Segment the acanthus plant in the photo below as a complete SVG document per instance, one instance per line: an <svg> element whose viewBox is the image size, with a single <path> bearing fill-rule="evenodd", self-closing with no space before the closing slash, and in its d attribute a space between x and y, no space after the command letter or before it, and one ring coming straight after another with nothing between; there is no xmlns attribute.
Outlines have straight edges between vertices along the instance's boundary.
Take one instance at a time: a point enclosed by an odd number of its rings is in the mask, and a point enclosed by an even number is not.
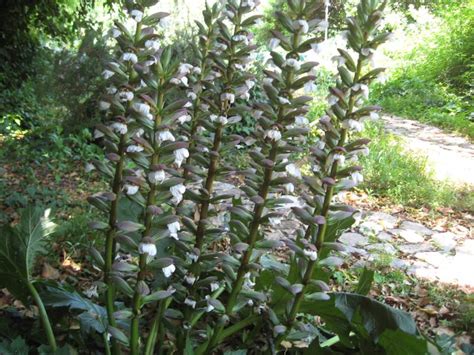
<svg viewBox="0 0 474 355"><path fill-rule="evenodd" d="M91 248L91 255L96 267L102 270L105 307L83 298L66 286L48 284L43 291L46 304L53 307L70 307L85 329L102 334L104 352L116 354L124 350L133 354L173 353L206 354L240 350L256 353L299 352L295 345L308 347L311 353L337 352L396 353L401 349L417 349L424 354L427 346L409 315L366 297L371 272L363 272L358 294L330 292L331 273L343 263L339 255L346 248L336 240L354 221L352 208L335 203L334 196L362 181L360 169L356 164L357 156L366 152L368 140L352 138L352 132L359 131L364 118L376 115L377 107L365 106L369 84L383 70L369 68L372 54L388 35L377 30L386 3L378 0L361 0L356 15L347 20L348 51L339 48L337 85L330 90L328 113L319 120L320 141L308 148L306 138L309 131L308 108L313 97L303 94L314 85L317 63L303 61L304 53L316 48L327 24L322 18L324 1L287 0L288 10L274 14L281 31L272 30L270 63L264 71L265 78L259 84L249 70L254 50L250 28L261 16L252 14L259 1L229 0L205 8L203 24L198 23L198 41L193 46L194 57L183 63L173 57L173 47L162 47L156 28L167 13L147 14L146 6L157 1L141 0L128 4L129 26L118 23L111 33L118 43L117 60L109 64L103 75L110 85L99 106L107 113L107 123L98 127L96 137L102 138L106 151L106 161L96 161L97 169L111 180L110 190L93 195L88 200L107 216L107 222L95 221L90 226L105 233L104 252ZM296 217L302 224L289 240L270 240L267 233L270 228L277 229L284 219ZM244 112L255 118L255 134L246 138L228 134L226 129L238 121ZM235 145L246 139L251 146L248 152L250 167L240 172L230 164ZM237 194L216 191L216 185L234 174L246 177ZM266 97L253 106L249 105L249 92L255 84L261 86ZM309 176L294 159L303 155L311 167Z"/></svg>

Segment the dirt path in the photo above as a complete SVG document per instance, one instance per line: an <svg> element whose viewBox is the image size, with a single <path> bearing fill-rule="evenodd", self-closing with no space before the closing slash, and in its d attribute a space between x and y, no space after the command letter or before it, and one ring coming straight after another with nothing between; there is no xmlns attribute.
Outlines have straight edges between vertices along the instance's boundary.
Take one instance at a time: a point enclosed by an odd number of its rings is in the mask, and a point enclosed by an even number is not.
<svg viewBox="0 0 474 355"><path fill-rule="evenodd" d="M403 137L407 144L407 149L418 152L422 155L427 157L429 166L433 171L437 179L442 180L448 180L457 184L468 184L474 186L474 145L464 138L454 134L447 133L438 128L415 121L393 116L384 116L383 119L386 130L399 136Z"/></svg>

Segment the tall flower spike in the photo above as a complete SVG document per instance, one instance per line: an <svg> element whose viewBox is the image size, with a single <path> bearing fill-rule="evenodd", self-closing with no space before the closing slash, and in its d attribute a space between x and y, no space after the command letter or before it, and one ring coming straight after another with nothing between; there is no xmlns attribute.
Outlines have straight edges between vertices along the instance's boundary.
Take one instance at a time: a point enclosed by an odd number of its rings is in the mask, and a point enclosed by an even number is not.
<svg viewBox="0 0 474 355"><path fill-rule="evenodd" d="M385 6L386 2L362 0L357 9L357 16L348 18L348 47L359 54L356 61L345 49L338 49L341 56L337 56L339 76L336 86L330 89L329 109L320 121L320 127L325 134L311 151L310 158L314 178L305 178L308 187L317 198L306 198L308 205L305 209L294 209L295 214L307 227L300 233L301 239L297 242L304 250L304 256L296 257L294 262L300 268L304 265L299 279L295 281L303 285L302 291L288 302L289 311L286 321L287 330L277 338L277 349L286 337L296 321L296 316L313 279L314 271L324 265L340 266L339 258L332 256L326 257L331 249L340 250L343 245L333 244L330 248L326 240L333 241L338 235L328 235L328 224L340 223L351 218L353 213L346 207L347 213L331 213L333 195L362 181L360 167L346 166L347 157L362 149L368 141L360 140L350 142L351 132L358 132L362 129L361 118L380 109L372 106L357 108L367 97L369 84L383 70L367 68L368 61L365 49L369 48L371 54L387 35L377 33L378 21L372 20L379 17ZM323 293L318 293L317 297L321 300L330 299ZM322 187L316 184L317 180L322 182ZM348 179L352 182L347 184Z"/></svg>

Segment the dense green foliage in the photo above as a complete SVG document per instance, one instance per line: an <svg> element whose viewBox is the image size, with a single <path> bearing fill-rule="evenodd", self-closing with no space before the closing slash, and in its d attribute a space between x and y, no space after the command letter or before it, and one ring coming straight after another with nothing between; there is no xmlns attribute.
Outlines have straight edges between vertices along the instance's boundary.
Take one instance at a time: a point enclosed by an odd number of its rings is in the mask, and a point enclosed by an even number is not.
<svg viewBox="0 0 474 355"><path fill-rule="evenodd" d="M474 88L474 1L454 2L438 9L438 15L441 20L441 28L437 29L434 34L417 45L414 50L405 56L401 65L393 74L388 84L378 86L373 99L379 103L388 111L403 116L434 124L452 131L456 131L474 138L474 126L472 114L474 106L473 98Z"/></svg>

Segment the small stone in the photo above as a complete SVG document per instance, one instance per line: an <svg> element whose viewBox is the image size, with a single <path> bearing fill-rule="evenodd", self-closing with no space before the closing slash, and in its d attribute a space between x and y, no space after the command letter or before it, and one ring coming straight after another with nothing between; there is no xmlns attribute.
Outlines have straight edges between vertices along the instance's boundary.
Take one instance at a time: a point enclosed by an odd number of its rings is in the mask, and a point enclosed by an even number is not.
<svg viewBox="0 0 474 355"><path fill-rule="evenodd" d="M367 237L361 234L352 232L345 232L347 233L343 233L340 237L338 241L346 245L353 247L359 246L363 246L367 245L369 241Z"/></svg>
<svg viewBox="0 0 474 355"><path fill-rule="evenodd" d="M407 254L415 254L420 252L431 251L433 250L433 246L431 244L427 243L423 243L419 244L403 244L399 246L398 247L398 248L402 253Z"/></svg>
<svg viewBox="0 0 474 355"><path fill-rule="evenodd" d="M420 235L412 230L405 230L401 229L400 231L399 229L398 235L407 242L410 243L420 243L424 242L424 238Z"/></svg>
<svg viewBox="0 0 474 355"><path fill-rule="evenodd" d="M447 233L437 233L432 236L431 239L432 242L441 249L446 252L448 252L455 248L456 244L455 238L457 237L453 234L454 233L449 232L445 232Z"/></svg>
<svg viewBox="0 0 474 355"><path fill-rule="evenodd" d="M383 226L378 223L371 221L366 221L362 223L361 223L359 227L359 232L365 235L376 235L384 230Z"/></svg>
<svg viewBox="0 0 474 355"><path fill-rule="evenodd" d="M395 227L398 221L398 218L389 214L381 212L377 212L370 215L367 220L376 222L386 229L390 229Z"/></svg>
<svg viewBox="0 0 474 355"><path fill-rule="evenodd" d="M382 232L380 232L376 237L378 240L386 242L387 241L389 241L393 239L393 235L384 231Z"/></svg>
<svg viewBox="0 0 474 355"><path fill-rule="evenodd" d="M405 221L400 225L400 229L406 230L410 230L422 236L428 235L432 235L433 231L423 225L419 223L409 221Z"/></svg>
<svg viewBox="0 0 474 355"><path fill-rule="evenodd" d="M474 256L474 239L468 239L470 240L465 240L463 244L457 248L456 249L457 254L465 254Z"/></svg>
<svg viewBox="0 0 474 355"><path fill-rule="evenodd" d="M396 250L394 246L388 243L377 243L368 246L367 249L371 251L377 251L386 253L391 255L395 255L396 254Z"/></svg>
<svg viewBox="0 0 474 355"><path fill-rule="evenodd" d="M408 268L410 264L405 260L400 259L396 258L398 259L394 259L390 264L391 267L395 269L404 269Z"/></svg>
<svg viewBox="0 0 474 355"><path fill-rule="evenodd" d="M426 263L439 267L446 263L447 260L445 255L444 255L439 252L423 252L419 253L416 253L415 256L416 258L426 262Z"/></svg>

